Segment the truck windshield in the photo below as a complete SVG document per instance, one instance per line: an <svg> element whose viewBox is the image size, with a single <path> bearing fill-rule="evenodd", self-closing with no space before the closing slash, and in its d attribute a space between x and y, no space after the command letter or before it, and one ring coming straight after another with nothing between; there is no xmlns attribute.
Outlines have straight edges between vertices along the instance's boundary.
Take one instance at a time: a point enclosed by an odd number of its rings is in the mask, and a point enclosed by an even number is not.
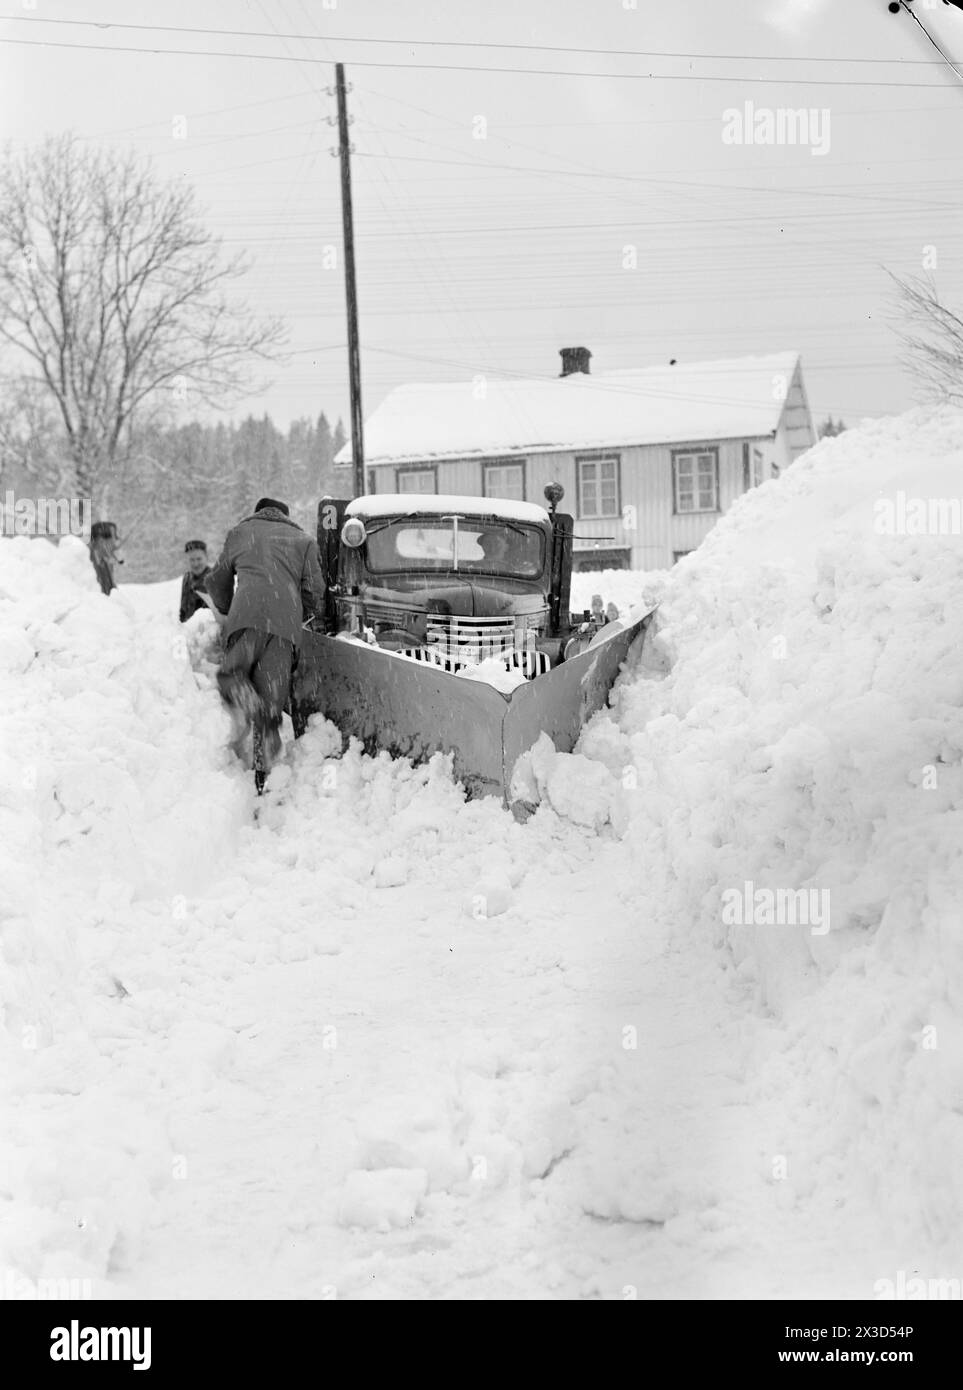
<svg viewBox="0 0 963 1390"><path fill-rule="evenodd" d="M458 517L456 526L451 517L398 518L370 532L367 539L367 567L372 572L435 571L495 574L530 579L540 578L543 570L543 535L540 529L515 522L487 522L467 517Z"/></svg>

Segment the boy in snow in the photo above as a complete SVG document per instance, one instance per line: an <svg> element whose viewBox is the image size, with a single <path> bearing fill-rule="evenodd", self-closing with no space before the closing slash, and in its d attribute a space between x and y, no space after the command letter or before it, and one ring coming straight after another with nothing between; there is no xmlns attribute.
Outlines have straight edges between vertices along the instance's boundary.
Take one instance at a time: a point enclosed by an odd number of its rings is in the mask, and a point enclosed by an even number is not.
<svg viewBox="0 0 963 1390"><path fill-rule="evenodd" d="M124 564L120 551L120 544L115 523L107 521L99 521L92 524L90 533L89 552L97 578L103 593L108 596L116 586L114 578L114 564Z"/></svg>
<svg viewBox="0 0 963 1390"><path fill-rule="evenodd" d="M184 623L196 612L203 607L208 606L205 582L211 571L206 544L200 540L190 540L185 545L185 553L187 557L188 570L183 576L180 602L179 617L180 622Z"/></svg>
<svg viewBox="0 0 963 1390"><path fill-rule="evenodd" d="M316 542L290 519L288 505L268 497L259 499L252 514L230 530L218 561L207 577L206 587L216 609L227 616L223 628L226 650L217 679L221 694L235 718L235 748L239 747L252 723L262 745L262 773L268 771L281 749L280 723L290 692L293 666L302 641L302 624L306 618L323 615L324 585Z"/></svg>

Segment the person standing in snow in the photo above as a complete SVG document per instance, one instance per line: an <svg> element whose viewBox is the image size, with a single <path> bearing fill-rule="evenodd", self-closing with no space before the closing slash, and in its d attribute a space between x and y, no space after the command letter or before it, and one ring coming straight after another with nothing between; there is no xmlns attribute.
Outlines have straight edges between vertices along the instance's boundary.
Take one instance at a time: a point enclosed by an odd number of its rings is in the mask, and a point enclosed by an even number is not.
<svg viewBox="0 0 963 1390"><path fill-rule="evenodd" d="M117 585L114 576L114 564L123 564L116 524L108 521L99 521L92 524L91 529L89 547L90 557L102 592L108 596Z"/></svg>
<svg viewBox="0 0 963 1390"><path fill-rule="evenodd" d="M200 609L208 606L205 581L211 571L206 544L203 540L190 540L185 545L185 553L187 557L188 571L183 575L179 613L179 622L184 623Z"/></svg>
<svg viewBox="0 0 963 1390"><path fill-rule="evenodd" d="M251 724L261 743L258 787L281 749L280 722L290 694L293 669L302 638L302 624L306 618L323 616L324 584L316 542L291 520L287 505L268 497L259 499L252 514L230 530L217 563L207 577L206 587L216 609L226 616L223 629L226 651L217 677L221 695L235 717L235 747L239 746Z"/></svg>

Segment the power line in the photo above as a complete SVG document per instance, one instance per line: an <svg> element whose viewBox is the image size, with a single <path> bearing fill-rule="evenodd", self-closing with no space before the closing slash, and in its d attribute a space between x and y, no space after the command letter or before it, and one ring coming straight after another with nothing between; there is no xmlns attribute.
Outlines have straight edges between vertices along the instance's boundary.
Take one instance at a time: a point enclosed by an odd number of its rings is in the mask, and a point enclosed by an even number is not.
<svg viewBox="0 0 963 1390"><path fill-rule="evenodd" d="M295 92L247 103L184 113L189 120L215 115L230 114L237 112L299 99L305 94ZM162 128L169 132L169 119L163 122L159 121L149 122L134 126L105 129L79 137L86 139L120 135ZM313 89L312 95L322 95L324 88Z"/></svg>
<svg viewBox="0 0 963 1390"><path fill-rule="evenodd" d="M424 282L426 302L430 302L433 293L437 289L447 297L453 313L457 312L454 283L449 275L443 248L435 240L436 233L428 231L420 206L416 209L406 208L401 199L397 199L400 216L404 217L410 230L421 237L428 246L432 269L435 273L430 281L425 273L423 261L413 255L408 238L401 238L401 245L409 263ZM464 313L462 319L465 334L474 338L477 345L484 347L484 336L477 323ZM398 180L389 180L383 170L379 169L378 173L391 194L397 194ZM379 132L375 134L387 159L388 152ZM381 203L387 217L388 211L386 204ZM449 337L455 339L455 334L449 329ZM372 283L369 273L368 284Z"/></svg>
<svg viewBox="0 0 963 1390"><path fill-rule="evenodd" d="M568 53L593 56L650 57L696 60L881 64L908 66L940 66L940 61L896 58L874 58L863 56L817 56L780 54L708 53L636 49L458 40L404 39L364 36L308 34L274 31L68 19L21 15L0 15L0 20L68 26L153 32L166 32L223 37L242 37L334 43L345 42L405 47L491 49L501 51Z"/></svg>
<svg viewBox="0 0 963 1390"><path fill-rule="evenodd" d="M797 185L788 188L780 186L770 187L755 185L722 185L645 176L580 170L572 168L544 169L533 166L518 166L466 160L448 160L412 155L392 155L392 160L460 167L468 167L478 170L507 171L546 176L565 176L644 184L657 184L694 190L700 193L709 187L725 192L786 193L811 197L825 197L877 203L895 202L899 205L914 205L911 200L894 199L889 195L868 195L802 188ZM379 156L359 152L359 158L375 159ZM948 208L958 208L959 204L936 204Z"/></svg>
<svg viewBox="0 0 963 1390"><path fill-rule="evenodd" d="M545 122L511 122L511 129L592 129L611 126L630 127L642 126L718 124L718 115L703 117L674 117L621 120L555 121ZM250 102L215 108L205 108L184 113L191 120L234 113L325 94L325 88L317 87ZM169 117L162 120L124 127L112 127L78 135L85 140L131 134L143 131L163 130L169 139ZM899 109L900 115L963 114L963 110L954 103L940 106L911 106ZM367 87L366 94L401 105L418 112L445 120L441 113L406 101L394 95ZM882 114L891 116L895 113L891 106L877 108L848 108L845 113L847 118ZM435 126L412 130L409 126L407 134L433 133ZM449 128L456 123L447 118ZM884 161L885 163L918 161ZM834 168L845 167L834 162Z"/></svg>
<svg viewBox="0 0 963 1390"><path fill-rule="evenodd" d="M921 83L871 79L867 80L816 78L734 76L714 74L690 74L636 73L458 64L401 63L354 60L351 68L389 69L394 71L449 72L558 77L577 77L610 80L665 81L732 83L745 87L766 85L793 86L803 85L810 86L877 87L940 90L940 83ZM124 45L76 44L64 41L19 39L2 36L0 43L27 46L113 53L134 53L158 56L193 56L209 59L213 57L243 60L310 64L330 66L330 59L301 57L288 55L206 49L165 48Z"/></svg>

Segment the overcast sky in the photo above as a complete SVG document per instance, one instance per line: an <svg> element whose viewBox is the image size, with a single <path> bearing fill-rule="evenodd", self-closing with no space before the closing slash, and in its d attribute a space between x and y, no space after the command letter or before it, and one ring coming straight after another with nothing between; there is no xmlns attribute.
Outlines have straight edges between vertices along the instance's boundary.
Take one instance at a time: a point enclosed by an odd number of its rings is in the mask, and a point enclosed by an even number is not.
<svg viewBox="0 0 963 1390"><path fill-rule="evenodd" d="M885 0L674 0L565 0L431 0L5 0L0 0L3 128L17 146L69 128L96 144L132 145L153 159L159 174L193 183L214 231L254 260L243 290L250 303L289 322L291 357L267 392L236 405L233 415L269 411L282 426L304 414L349 415L339 181L334 146L333 62L344 61L350 83L364 408L369 414L393 385L412 380L459 380L480 373L555 376L561 346L583 344L593 351L592 371L799 348L814 414L856 418L904 409L914 401L914 385L898 365L886 268L919 273L928 246L944 300L962 301L963 88L907 14L889 15ZM727 144L724 112L759 107L813 110L822 146ZM952 57L963 60L963 12L917 0L915 11ZM337 267L324 269L325 246L338 248ZM186 116L186 139L174 138L174 117Z"/></svg>

